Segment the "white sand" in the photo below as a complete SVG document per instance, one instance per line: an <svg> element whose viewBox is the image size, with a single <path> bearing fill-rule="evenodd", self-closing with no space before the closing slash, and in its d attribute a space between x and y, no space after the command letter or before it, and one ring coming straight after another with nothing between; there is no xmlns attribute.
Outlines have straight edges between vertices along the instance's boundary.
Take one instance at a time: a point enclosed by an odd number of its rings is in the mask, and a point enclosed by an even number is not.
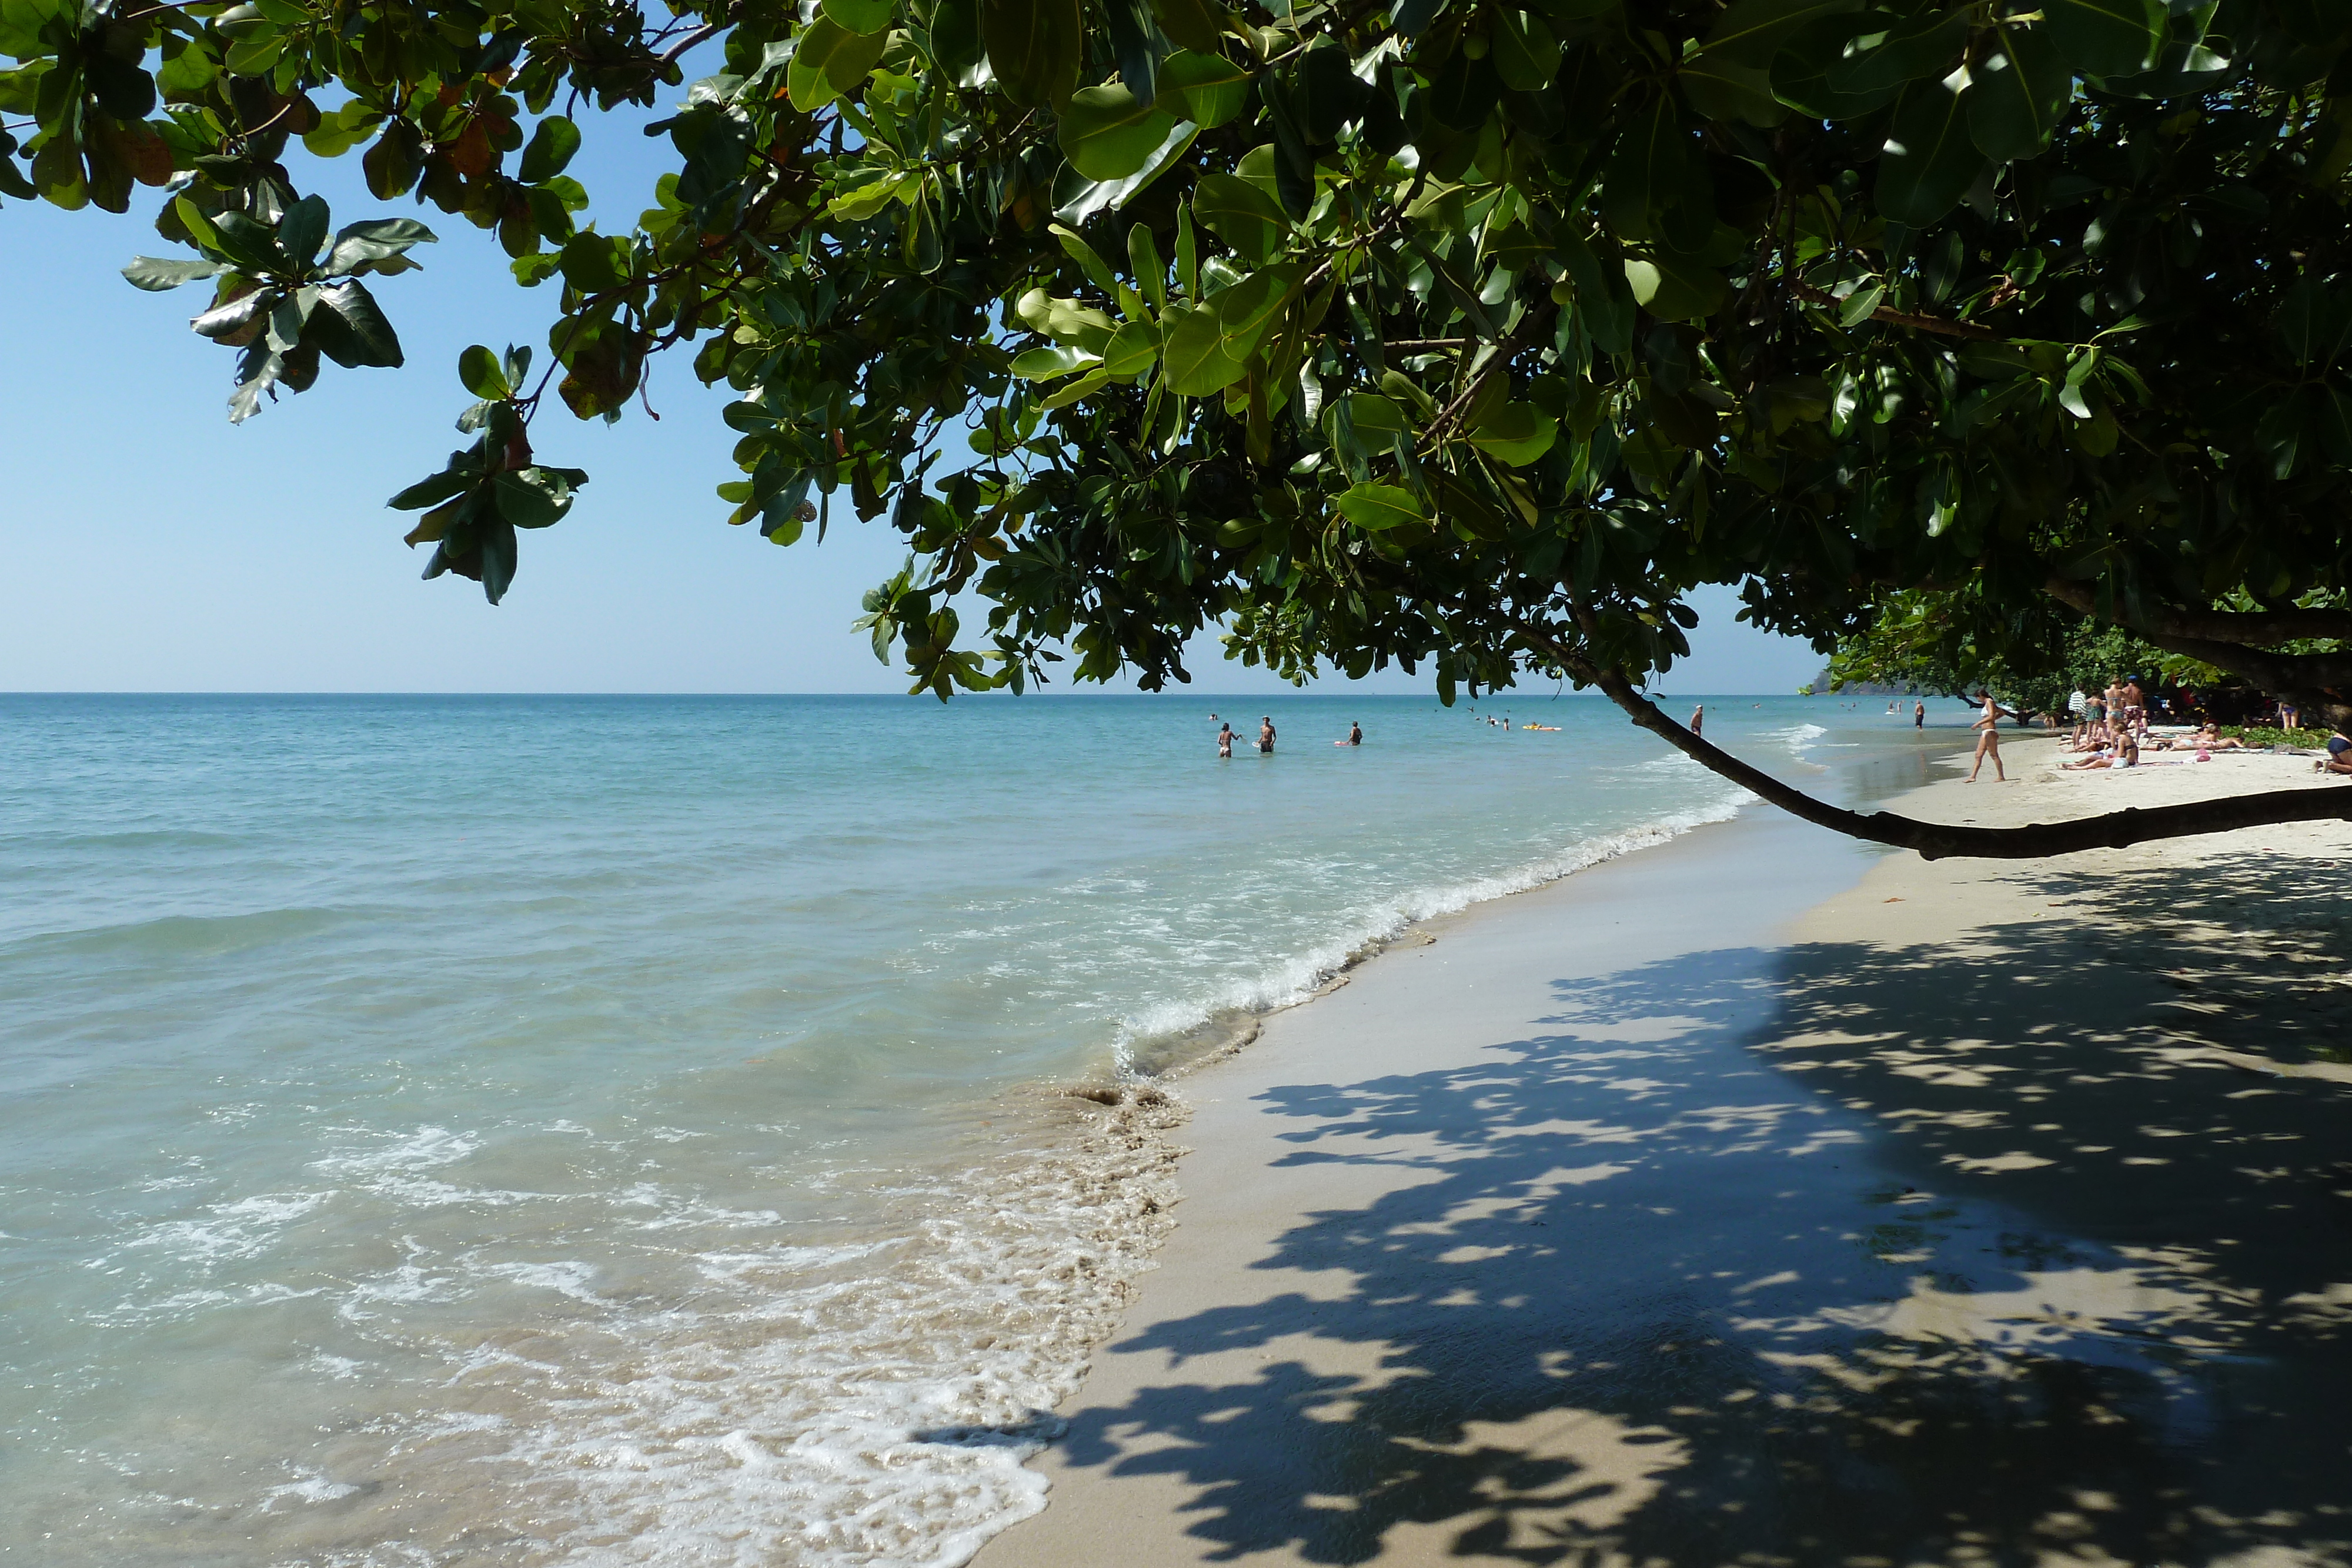
<svg viewBox="0 0 2352 1568"><path fill-rule="evenodd" d="M2322 1053L2352 1039L2351 827L2270 829L2028 865L1885 856L1759 810L1739 821L1443 923L1195 1077L1177 1231L1039 1466L1054 1483L1048 1510L982 1550L982 1567L1213 1562L1454 1563L2337 1563L2352 1557L2352 1102ZM2307 763L2258 758L2110 775L2049 777L2047 743L2007 743L2015 785L1938 783L1896 804L1909 814L2001 823L2310 778Z"/></svg>

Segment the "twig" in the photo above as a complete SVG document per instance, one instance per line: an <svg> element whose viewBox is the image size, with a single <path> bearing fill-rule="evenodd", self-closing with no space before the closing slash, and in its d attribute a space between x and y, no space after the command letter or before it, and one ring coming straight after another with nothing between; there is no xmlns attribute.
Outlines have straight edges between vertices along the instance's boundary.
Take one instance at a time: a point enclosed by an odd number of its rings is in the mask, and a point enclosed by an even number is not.
<svg viewBox="0 0 2352 1568"><path fill-rule="evenodd" d="M1869 319L1937 334L1977 340L1989 340L1999 337L1997 333L1978 324L1901 311L1881 305L1873 311ZM1834 305L1842 303L1832 294L1799 281L1792 286L1798 294L1817 303Z"/></svg>

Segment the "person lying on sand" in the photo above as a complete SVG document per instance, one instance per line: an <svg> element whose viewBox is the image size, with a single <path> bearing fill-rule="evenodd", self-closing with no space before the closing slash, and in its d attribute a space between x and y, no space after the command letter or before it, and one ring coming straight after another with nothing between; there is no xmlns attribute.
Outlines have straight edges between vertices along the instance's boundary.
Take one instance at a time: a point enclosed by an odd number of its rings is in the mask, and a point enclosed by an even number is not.
<svg viewBox="0 0 2352 1568"><path fill-rule="evenodd" d="M2197 732L2181 744L2206 750L2240 750L2250 749L2242 739L2237 737L2221 735L2214 722L2209 719Z"/></svg>
<svg viewBox="0 0 2352 1568"><path fill-rule="evenodd" d="M2103 751L2095 756L2078 762L2061 764L2063 769L2074 770L2136 767L2139 765L2138 748L2127 735L2121 742L2118 749Z"/></svg>

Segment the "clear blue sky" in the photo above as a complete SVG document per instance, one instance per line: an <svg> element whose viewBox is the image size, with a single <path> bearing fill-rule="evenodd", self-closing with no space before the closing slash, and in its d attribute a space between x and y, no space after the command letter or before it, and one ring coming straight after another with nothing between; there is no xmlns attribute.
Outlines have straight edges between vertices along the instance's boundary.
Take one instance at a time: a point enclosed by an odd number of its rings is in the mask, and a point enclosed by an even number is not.
<svg viewBox="0 0 2352 1568"><path fill-rule="evenodd" d="M131 214L73 214L11 200L1 212L13 389L0 447L9 485L0 509L0 690L891 692L905 685L850 628L862 591L897 569L904 553L887 527L839 520L825 542L778 549L747 529L728 528L713 486L739 476L719 413L728 395L701 389L682 355L656 362L648 389L658 423L635 405L619 425L577 423L551 399L533 434L543 461L587 468L593 480L565 522L526 538L516 586L496 609L463 579L417 581L427 553L401 544L409 519L381 504L464 443L450 423L467 402L453 367L467 343L531 342L543 359L554 294L515 287L492 235L434 210L375 203L359 184L356 155L323 166L296 152L294 174L331 201L335 221L415 213L442 237L415 252L425 270L372 282L407 351L405 370L353 371L329 365L316 386L231 429L224 415L234 355L187 330L205 286L159 295L133 290L117 271L131 255L186 256L152 234L155 193L142 190ZM1668 683L1675 692L1789 693L1822 663L1809 648L1735 624L1728 594L1702 597L1695 658ZM646 203L667 143L646 141L632 126L594 126L576 167L615 230ZM1267 675L1224 662L1209 641L1192 650L1195 690L1284 690ZM1391 671L1363 688L1418 692L1426 684Z"/></svg>

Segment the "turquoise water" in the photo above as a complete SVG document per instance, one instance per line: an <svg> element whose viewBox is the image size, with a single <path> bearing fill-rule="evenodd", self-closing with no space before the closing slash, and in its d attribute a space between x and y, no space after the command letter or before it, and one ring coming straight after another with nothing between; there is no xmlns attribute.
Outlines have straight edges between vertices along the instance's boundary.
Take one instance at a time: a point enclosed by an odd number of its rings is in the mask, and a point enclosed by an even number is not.
<svg viewBox="0 0 2352 1568"><path fill-rule="evenodd" d="M1185 696L978 701L811 698L0 697L0 1561L66 1564L953 1563L1042 1500L1021 1467L1170 1219L1168 1110L1132 1087L1239 1015L1291 1001L1403 923L1521 888L1733 812L1739 794L1586 700L1509 703L1562 733L1504 732L1424 698ZM1709 734L1778 768L1812 771L1835 704L1740 699L1711 708ZM1276 755L1214 758L1213 709L1249 734L1269 711L1283 733ZM1126 1082L1122 1106L1053 1092ZM1354 718L1367 746L1332 747Z"/></svg>

